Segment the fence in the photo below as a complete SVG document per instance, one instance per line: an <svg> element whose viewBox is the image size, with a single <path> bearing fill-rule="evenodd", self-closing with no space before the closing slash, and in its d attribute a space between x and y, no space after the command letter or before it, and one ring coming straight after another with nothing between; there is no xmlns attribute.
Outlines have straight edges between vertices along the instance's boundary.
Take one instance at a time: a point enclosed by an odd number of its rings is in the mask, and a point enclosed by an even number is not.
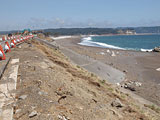
<svg viewBox="0 0 160 120"><path fill-rule="evenodd" d="M13 47L14 49L17 45L22 43L23 42L28 40L29 39L33 38L34 36L33 35L21 36L19 35L8 37L5 35L4 36L3 35L1 39L0 37L0 60L5 60L6 58L6 54L7 52L11 52Z"/></svg>

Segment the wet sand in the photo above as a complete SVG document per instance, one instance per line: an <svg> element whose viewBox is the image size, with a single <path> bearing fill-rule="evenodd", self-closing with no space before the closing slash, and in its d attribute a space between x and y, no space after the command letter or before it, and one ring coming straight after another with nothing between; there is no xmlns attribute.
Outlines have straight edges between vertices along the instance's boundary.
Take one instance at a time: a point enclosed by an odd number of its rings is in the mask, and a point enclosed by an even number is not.
<svg viewBox="0 0 160 120"><path fill-rule="evenodd" d="M135 86L136 91L134 91L134 93L160 106L160 72L155 70L160 67L160 53L149 53L145 52L121 50L117 50L105 48L92 47L84 46L77 44L81 41L81 37L72 37L74 38L60 39L55 41L56 43L60 45L63 49L64 55L67 50L68 50L78 54L82 56L88 56L88 58L98 61L106 65L114 68L117 69L122 72L126 75L124 81L121 83L130 81L142 83L142 86L139 87ZM74 60L80 62L84 61L85 62L83 59L78 59ZM97 69L99 65L100 64L95 63L93 64L97 64ZM111 83L116 83L117 81L116 82L108 81ZM113 55L113 51L115 55L114 57ZM70 53L67 53L68 55L69 57ZM106 70L101 70L104 71Z"/></svg>

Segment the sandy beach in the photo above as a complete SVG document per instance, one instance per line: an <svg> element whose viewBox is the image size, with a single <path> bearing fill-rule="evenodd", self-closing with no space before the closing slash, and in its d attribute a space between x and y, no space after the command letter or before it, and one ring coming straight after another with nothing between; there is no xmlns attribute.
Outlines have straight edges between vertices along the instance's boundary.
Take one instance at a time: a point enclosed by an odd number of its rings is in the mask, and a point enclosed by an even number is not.
<svg viewBox="0 0 160 120"><path fill-rule="evenodd" d="M134 89L134 93L158 105L160 105L160 72L156 70L156 69L160 67L160 54L151 52L152 53L145 52L133 51L123 50L119 50L104 48L92 47L84 46L77 44L81 41L81 37L74 37L70 38L62 39L55 40L56 44L58 44L63 53L71 59L71 61L72 61L80 66L85 68L91 72L98 74L101 78L106 80L107 79L109 83L121 83L121 85L124 83L140 83L140 85L133 85ZM97 66L97 70L91 66ZM80 56L81 57L76 57L76 56Z"/></svg>

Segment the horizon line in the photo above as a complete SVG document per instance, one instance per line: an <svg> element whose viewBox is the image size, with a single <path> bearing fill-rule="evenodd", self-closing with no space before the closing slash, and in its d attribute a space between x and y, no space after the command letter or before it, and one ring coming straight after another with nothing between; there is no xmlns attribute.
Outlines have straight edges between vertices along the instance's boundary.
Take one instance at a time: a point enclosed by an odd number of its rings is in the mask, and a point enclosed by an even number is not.
<svg viewBox="0 0 160 120"><path fill-rule="evenodd" d="M94 29L92 28L105 29L112 29L125 28L135 28L146 27L144 28L151 27L160 27L160 25L156 25L158 26L139 26L133 27L129 26L125 27L64 27L50 28L45 28L35 29L27 28L16 30L5 30L1 31L0 29L0 32L4 32L17 31L21 31L25 29L38 30L52 29L85 29L90 28Z"/></svg>

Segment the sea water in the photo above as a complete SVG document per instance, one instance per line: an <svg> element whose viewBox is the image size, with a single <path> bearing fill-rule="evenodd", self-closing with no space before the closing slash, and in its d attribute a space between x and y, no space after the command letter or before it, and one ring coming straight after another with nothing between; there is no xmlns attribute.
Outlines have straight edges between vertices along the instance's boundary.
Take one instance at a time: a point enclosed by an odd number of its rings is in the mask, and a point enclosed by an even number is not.
<svg viewBox="0 0 160 120"><path fill-rule="evenodd" d="M106 36L91 36L82 38L81 44L80 42L79 44L81 45L92 46L105 48L109 48L118 49L127 50L150 51L155 47L156 47L160 46L160 34L155 34L157 35L122 35Z"/></svg>

